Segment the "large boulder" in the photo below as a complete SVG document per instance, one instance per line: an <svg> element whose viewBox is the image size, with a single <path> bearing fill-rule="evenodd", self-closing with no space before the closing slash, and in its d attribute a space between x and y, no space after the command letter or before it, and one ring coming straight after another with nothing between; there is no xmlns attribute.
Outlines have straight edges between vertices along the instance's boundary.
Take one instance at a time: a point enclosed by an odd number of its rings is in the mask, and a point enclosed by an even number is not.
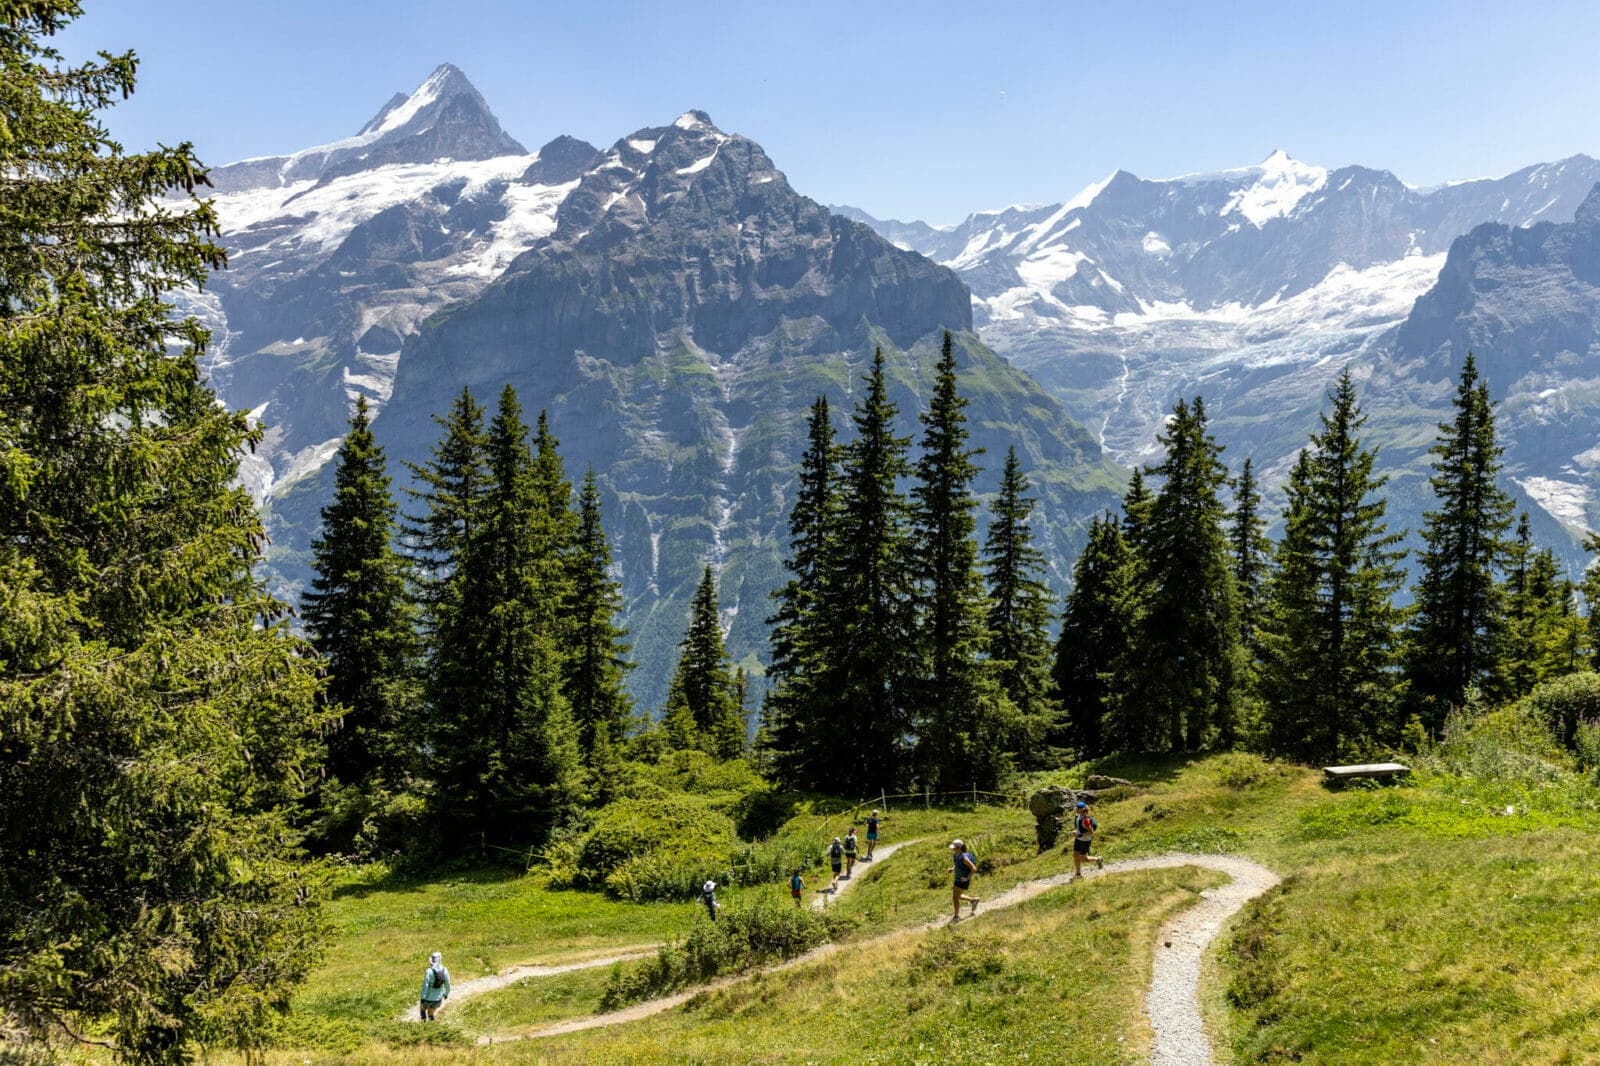
<svg viewBox="0 0 1600 1066"><path fill-rule="evenodd" d="M1036 820L1036 832L1039 851L1043 852L1055 846L1061 828L1078 799L1078 795L1074 790L1058 785L1050 785L1033 794L1029 800L1029 808Z"/></svg>

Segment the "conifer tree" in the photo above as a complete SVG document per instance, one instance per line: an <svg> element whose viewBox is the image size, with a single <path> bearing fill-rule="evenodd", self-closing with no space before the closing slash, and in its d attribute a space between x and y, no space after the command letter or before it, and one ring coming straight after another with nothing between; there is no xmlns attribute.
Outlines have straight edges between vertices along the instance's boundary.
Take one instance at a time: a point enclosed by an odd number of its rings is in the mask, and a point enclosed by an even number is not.
<svg viewBox="0 0 1600 1066"><path fill-rule="evenodd" d="M549 513L541 508L526 426L514 390L506 386L486 439L488 483L478 513L476 530L466 544L459 574L459 608L452 620L451 644L462 651L461 661L449 664L456 675L455 704L431 708L440 725L436 747L441 802L457 841L494 845L538 839L569 812L579 783L576 730L562 688L562 663L550 600L548 549L553 540Z"/></svg>
<svg viewBox="0 0 1600 1066"><path fill-rule="evenodd" d="M1234 507L1230 519L1229 537L1232 554L1234 578L1239 597L1240 641L1253 659L1257 652L1256 632L1263 607L1264 587L1272 550L1271 543L1263 533L1266 523L1259 513L1261 498L1250 458L1246 458L1234 485Z"/></svg>
<svg viewBox="0 0 1600 1066"><path fill-rule="evenodd" d="M179 319L168 297L200 285L224 260L212 207L192 196L205 171L187 144L134 154L113 143L97 114L133 91L136 61L130 53L68 62L44 44L79 13L71 0L0 4L0 435L0 823L0 1057L99 1057L73 1042L109 1043L124 1061L186 1063L202 1048L258 1048L316 957L322 922L288 819L315 770L318 688L314 659L254 574L265 536L254 505L238 480L238 456L261 439L244 413L223 410L199 371L208 336L195 319Z"/></svg>
<svg viewBox="0 0 1600 1066"><path fill-rule="evenodd" d="M794 503L789 516L789 555L785 562L791 578L772 594L777 607L767 621L771 628L771 685L767 693L757 748L785 779L808 778L810 769L825 767L833 741L829 727L833 694L818 682L828 674L827 647L829 628L821 603L831 561L836 558L835 536L838 519L838 450L826 396L819 396L809 411L806 449L801 458Z"/></svg>
<svg viewBox="0 0 1600 1066"><path fill-rule="evenodd" d="M1584 605L1584 615L1581 638L1577 642L1587 654L1589 669L1600 669L1600 537L1592 533L1586 536L1583 542L1583 548L1591 557L1583 572L1578 588Z"/></svg>
<svg viewBox="0 0 1600 1066"><path fill-rule="evenodd" d="M1305 757L1328 758L1398 738L1395 704L1398 614L1391 601L1401 582L1399 535L1386 531L1386 502L1380 493L1387 479L1374 473L1377 451L1363 446L1359 434L1366 420L1359 408L1354 383L1346 369L1330 395L1331 409L1320 416L1321 427L1299 458L1288 485L1288 511L1260 639L1263 647L1260 683L1268 744L1276 750Z"/></svg>
<svg viewBox="0 0 1600 1066"><path fill-rule="evenodd" d="M560 654L567 655L572 643L572 627L577 624L572 599L577 539L581 520L578 512L573 509L572 488L559 452L559 441L550 429L547 411L540 410L533 436L533 464L532 473L536 539L534 550L540 585L544 592L545 619L541 623L555 638Z"/></svg>
<svg viewBox="0 0 1600 1066"><path fill-rule="evenodd" d="M1133 696L1161 727L1170 750L1196 750L1214 741L1224 747L1232 745L1234 728L1234 680L1240 666L1237 601L1219 491L1227 476L1220 459L1221 448L1208 433L1204 404L1197 396L1193 402L1179 401L1160 439L1168 454L1154 471L1163 481L1138 534L1144 599L1135 646L1138 661L1132 672Z"/></svg>
<svg viewBox="0 0 1600 1066"><path fill-rule="evenodd" d="M1504 588L1505 614L1493 688L1496 697L1508 702L1524 696L1542 681L1578 669L1579 627L1573 604L1573 585L1561 572L1552 550L1534 548L1527 514L1523 512L1518 521L1515 536L1508 549L1508 570Z"/></svg>
<svg viewBox="0 0 1600 1066"><path fill-rule="evenodd" d="M414 735L418 648L404 565L391 544L396 512L382 450L374 441L365 397L359 397L345 438L336 457L334 498L322 509L322 533L312 544L314 577L303 599L303 619L328 669L327 699L342 713L342 723L328 738L328 771L342 783L363 786L374 782L390 787L401 783L416 749Z"/></svg>
<svg viewBox="0 0 1600 1066"><path fill-rule="evenodd" d="M1140 558L1144 553L1146 532L1154 499L1145 481L1146 472L1143 467L1135 466L1130 476L1129 486L1125 493L1122 506L1123 514L1121 530L1127 549Z"/></svg>
<svg viewBox="0 0 1600 1066"><path fill-rule="evenodd" d="M1438 728L1450 708L1463 705L1469 690L1491 679L1502 620L1503 600L1496 576L1506 559L1505 535L1513 523L1513 502L1498 483L1503 448L1496 441L1493 411L1487 384L1482 381L1470 352L1464 362L1454 402L1454 418L1440 425L1430 482L1437 508L1425 514L1419 576L1413 595L1415 605L1407 652L1407 675L1414 705L1427 727Z"/></svg>
<svg viewBox="0 0 1600 1066"><path fill-rule="evenodd" d="M571 625L566 660L565 689L579 733L580 746L593 771L595 750L626 734L633 707L623 684L626 671L632 668L625 631L616 623L623 606L620 586L612 571L611 545L602 524L600 490L592 468L586 472L579 495L578 522L570 576Z"/></svg>
<svg viewBox="0 0 1600 1066"><path fill-rule="evenodd" d="M973 461L980 451L968 447L964 398L959 394L951 333L945 332L928 411L920 416L924 429L912 497L912 525L919 590L919 636L927 672L916 724L918 766L928 783L939 786L993 785L1004 767L1006 753L1016 739L1016 711L1003 697L979 660L988 642L986 596L978 566L972 483L979 469Z"/></svg>
<svg viewBox="0 0 1600 1066"><path fill-rule="evenodd" d="M1065 731L1052 737L1056 747L1068 749L1081 759L1097 757L1113 750L1138 751L1150 749L1160 741L1153 722L1140 706L1124 699L1129 687L1128 671L1138 622L1135 561L1117 520L1109 514L1092 519L1087 542L1074 567L1072 592L1067 596L1052 677L1063 712Z"/></svg>
<svg viewBox="0 0 1600 1066"><path fill-rule="evenodd" d="M457 654L450 648L450 635L445 632L451 611L459 607L460 569L467 548L477 531L477 519L487 485L483 410L465 386L445 416L433 416L442 433L426 463L407 465L418 486L407 491L423 512L407 518L402 537L412 559L424 633L428 635L435 668L428 672L436 685L439 674L437 665ZM441 691L432 691L428 701L437 704L449 701Z"/></svg>
<svg viewBox="0 0 1600 1066"><path fill-rule="evenodd" d="M1013 447L1008 450L984 550L988 569L990 658L997 666L999 684L1021 717L1023 742L1020 761L1033 768L1048 761L1042 744L1059 726L1060 707L1052 697L1052 654L1047 632L1051 617L1050 592L1041 577L1045 569L1044 555L1033 544L1030 520L1037 501L1029 497L1030 484Z"/></svg>
<svg viewBox="0 0 1600 1066"><path fill-rule="evenodd" d="M795 762L790 784L859 795L900 782L905 764L905 740L912 727L911 706L921 664L916 651L916 605L908 506L898 483L909 471L906 454L909 439L893 433L897 408L890 399L881 349L876 353L853 418L857 437L843 450L840 503L818 602L819 616L827 628L815 659L822 671L814 690L827 696L812 712L811 736L825 739L827 747L807 748Z"/></svg>
<svg viewBox="0 0 1600 1066"><path fill-rule="evenodd" d="M675 746L700 746L722 760L742 755L745 739L743 718L736 700L734 679L730 672L718 610L713 569L707 564L690 604L690 616L678 663L670 685L666 721Z"/></svg>

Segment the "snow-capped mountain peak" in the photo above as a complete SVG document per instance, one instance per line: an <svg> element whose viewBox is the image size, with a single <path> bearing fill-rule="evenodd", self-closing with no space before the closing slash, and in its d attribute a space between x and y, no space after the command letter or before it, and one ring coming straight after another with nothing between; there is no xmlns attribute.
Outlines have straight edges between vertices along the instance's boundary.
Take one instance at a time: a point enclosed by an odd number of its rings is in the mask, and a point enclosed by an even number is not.
<svg viewBox="0 0 1600 1066"><path fill-rule="evenodd" d="M214 169L209 176L219 192L289 186L306 180L327 181L337 176L399 163L426 164L440 159L481 160L510 155L526 155L526 149L503 131L484 98L459 69L448 62L436 68L412 93L394 95L356 135L281 156L257 157Z"/></svg>
<svg viewBox="0 0 1600 1066"><path fill-rule="evenodd" d="M1276 149L1258 165L1247 172L1253 172L1254 180L1237 190L1219 213L1224 216L1237 213L1259 228L1269 220L1287 215L1307 196L1320 190L1327 183L1328 169L1293 160L1283 149Z"/></svg>

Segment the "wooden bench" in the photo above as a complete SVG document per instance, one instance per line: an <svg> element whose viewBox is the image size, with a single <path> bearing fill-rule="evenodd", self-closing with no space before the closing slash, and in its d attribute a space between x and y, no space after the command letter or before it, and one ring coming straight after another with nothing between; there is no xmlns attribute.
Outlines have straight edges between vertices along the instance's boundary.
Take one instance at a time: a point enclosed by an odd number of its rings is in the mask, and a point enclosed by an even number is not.
<svg viewBox="0 0 1600 1066"><path fill-rule="evenodd" d="M1324 767L1326 780L1343 782L1350 780L1367 778L1374 779L1387 779L1407 775L1411 772L1409 767L1398 763L1380 763Z"/></svg>

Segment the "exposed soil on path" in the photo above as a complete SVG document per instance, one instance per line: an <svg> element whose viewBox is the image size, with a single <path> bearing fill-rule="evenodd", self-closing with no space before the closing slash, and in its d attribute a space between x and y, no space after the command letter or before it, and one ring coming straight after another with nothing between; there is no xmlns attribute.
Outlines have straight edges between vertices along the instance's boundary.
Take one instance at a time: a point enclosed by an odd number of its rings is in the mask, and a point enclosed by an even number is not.
<svg viewBox="0 0 1600 1066"><path fill-rule="evenodd" d="M1088 870L1084 880L1130 871L1195 866L1222 872L1232 879L1228 884L1201 892L1202 901L1165 924L1157 937L1151 987L1145 1001L1153 1032L1152 1063L1156 1066L1213 1066L1212 1051L1200 1017L1198 986L1201 958L1224 923L1248 901L1278 884L1278 876L1264 866L1240 857L1172 853L1111 863L1103 870ZM907 930L899 930L850 945L827 944L796 958L764 968L719 979L675 994L635 1004L612 1012L564 1021L529 1033L482 1037L480 1044L535 1039L628 1023L668 1011L698 996L746 980L756 974L778 972L822 959L845 947L923 933L952 923L950 918L941 918ZM1072 882L1072 874L1061 874L1024 883L994 897L984 897L971 920L993 911L1005 909ZM888 856L889 847L879 849L877 862Z"/></svg>

